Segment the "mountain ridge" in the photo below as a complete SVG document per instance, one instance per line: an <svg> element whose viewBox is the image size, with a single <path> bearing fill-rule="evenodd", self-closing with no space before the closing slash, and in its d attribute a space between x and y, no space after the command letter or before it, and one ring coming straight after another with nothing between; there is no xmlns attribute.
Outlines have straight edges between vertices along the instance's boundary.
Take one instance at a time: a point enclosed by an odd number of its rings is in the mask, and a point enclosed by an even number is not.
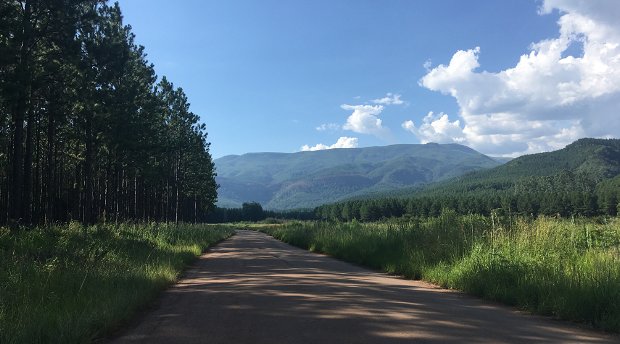
<svg viewBox="0 0 620 344"><path fill-rule="evenodd" d="M218 194L220 207L239 207L243 202L256 201L268 209L284 209L307 208L341 200L352 196L399 189L403 187L421 185L454 177L471 171L498 166L499 162L468 147L457 144L403 144L358 148L336 149L308 152L286 153L269 152L261 153L248 153L241 155L229 155L215 160L218 175L217 181L220 186Z"/></svg>

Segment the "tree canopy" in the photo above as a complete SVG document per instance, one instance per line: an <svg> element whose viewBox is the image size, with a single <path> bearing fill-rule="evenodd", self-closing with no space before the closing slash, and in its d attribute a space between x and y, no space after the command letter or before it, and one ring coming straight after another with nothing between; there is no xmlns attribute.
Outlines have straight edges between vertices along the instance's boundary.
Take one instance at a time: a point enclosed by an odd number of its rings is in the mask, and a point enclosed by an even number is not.
<svg viewBox="0 0 620 344"><path fill-rule="evenodd" d="M135 220L184 221L202 221L216 200L215 170L209 150L206 128L197 115L191 112L189 101L181 88L176 87L164 77L158 79L153 65L148 62L143 47L135 43L131 27L124 24L120 7L103 0L76 0L54 1L32 0L8 0L0 3L0 210L0 223L32 224L74 220L83 222Z"/></svg>

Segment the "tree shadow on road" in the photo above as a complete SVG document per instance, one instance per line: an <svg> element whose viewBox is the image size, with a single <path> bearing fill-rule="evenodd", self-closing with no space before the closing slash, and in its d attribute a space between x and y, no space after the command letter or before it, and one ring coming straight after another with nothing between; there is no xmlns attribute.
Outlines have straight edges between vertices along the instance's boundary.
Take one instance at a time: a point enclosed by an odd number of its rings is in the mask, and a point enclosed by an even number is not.
<svg viewBox="0 0 620 344"><path fill-rule="evenodd" d="M444 343L479 342L596 343L617 341L619 339L580 329L572 325L542 317L521 314L506 307L492 304L455 292L442 289L420 282L406 280L371 271L324 256L307 252L276 241L259 232L244 232L221 244L189 271L184 279L167 293L158 309L130 335L121 338L121 342L143 341L156 342L261 343L401 343L409 342Z"/></svg>

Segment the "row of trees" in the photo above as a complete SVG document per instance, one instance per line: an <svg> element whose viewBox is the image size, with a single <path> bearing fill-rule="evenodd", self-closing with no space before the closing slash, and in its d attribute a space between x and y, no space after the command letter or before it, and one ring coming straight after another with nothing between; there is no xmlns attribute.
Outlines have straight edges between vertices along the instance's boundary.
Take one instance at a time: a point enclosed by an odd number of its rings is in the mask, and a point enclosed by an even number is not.
<svg viewBox="0 0 620 344"><path fill-rule="evenodd" d="M0 223L32 224L74 220L83 222L133 220L190 221L204 220L208 209L212 208L216 199L215 173L204 124L199 124L199 117L190 111L187 96L164 77L158 83L153 64L148 63L143 47L136 44L130 26L124 24L118 4L110 5L104 0L5 0L0 3L0 210Z"/></svg>
<svg viewBox="0 0 620 344"><path fill-rule="evenodd" d="M313 210L294 210L282 212L271 211L263 209L261 204L257 202L247 202L242 204L242 208L217 208L207 215L206 221L210 223L222 223L248 221L260 221L268 219L286 219L309 220L315 219L314 212Z"/></svg>
<svg viewBox="0 0 620 344"><path fill-rule="evenodd" d="M535 216L542 215L567 217L572 216L617 216L620 212L620 175L612 178L604 178L591 173L577 173L566 170L562 170L554 175L521 177L510 182L504 179L492 178L463 182L457 181L436 185L407 198L389 198L353 200L319 206L313 210L303 210L283 212L263 211L259 203L245 203L241 209L217 209L208 219L213 222L253 221L268 218L310 220L314 219L344 221L358 220L365 221L375 221L387 218L410 217L429 217L439 216L446 208L461 214L476 214L485 215L498 214ZM249 216L250 213L263 214L257 217Z"/></svg>
<svg viewBox="0 0 620 344"><path fill-rule="evenodd" d="M321 206L315 209L315 214L318 219L348 221L355 219L365 221L375 221L385 218L407 216L439 216L443 209L451 209L460 214L473 214L489 215L494 211L500 211L508 214L561 216L565 217L574 215L581 216L590 216L603 215L616 216L620 211L618 195L611 193L601 194L576 192L568 193L551 193L541 192L535 193L513 194L508 195L500 192L488 192L469 195L464 194L448 196L444 195L427 196L407 199L380 199L358 200L338 203Z"/></svg>
<svg viewBox="0 0 620 344"><path fill-rule="evenodd" d="M478 214L487 216L494 212L517 215L577 216L593 216L602 215L615 216L620 214L620 196L615 189L605 188L595 192L568 192L564 193L545 191L510 194L500 191L490 191L456 195L437 195L405 198L362 199L323 205L311 210L303 210L280 212L263 210L259 203L244 203L242 208L217 208L207 217L207 221L215 223L246 221L259 221L268 218L285 219L350 221L354 219L362 221L376 221L382 219L407 216L416 217L429 217L439 216L446 208L461 214Z"/></svg>
<svg viewBox="0 0 620 344"><path fill-rule="evenodd" d="M263 209L261 204L256 202L246 202L248 203L243 203L241 208L217 208L208 215L207 222L212 223L225 223L229 222L252 221L254 222L266 219L268 214Z"/></svg>

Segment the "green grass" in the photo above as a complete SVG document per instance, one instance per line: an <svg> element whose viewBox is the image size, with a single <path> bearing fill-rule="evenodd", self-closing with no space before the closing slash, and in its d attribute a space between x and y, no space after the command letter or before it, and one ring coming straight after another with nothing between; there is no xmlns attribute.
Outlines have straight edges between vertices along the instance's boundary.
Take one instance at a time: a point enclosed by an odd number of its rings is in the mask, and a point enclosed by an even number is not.
<svg viewBox="0 0 620 344"><path fill-rule="evenodd" d="M0 343L84 343L106 335L120 326L139 310L147 305L165 288L175 281L185 266L211 245L231 235L233 231L231 227L181 224L178 228L173 225L159 224L135 225L131 224L83 226L74 223L66 225L13 232L0 227Z"/></svg>
<svg viewBox="0 0 620 344"><path fill-rule="evenodd" d="M538 313L586 323L598 328L616 332L620 331L620 219L579 219L573 220L546 218L492 218L475 215L459 216L449 210L438 217L373 223L356 223L296 222L277 227L260 229L283 241L315 251L326 253L338 258L411 278L422 279Z"/></svg>

